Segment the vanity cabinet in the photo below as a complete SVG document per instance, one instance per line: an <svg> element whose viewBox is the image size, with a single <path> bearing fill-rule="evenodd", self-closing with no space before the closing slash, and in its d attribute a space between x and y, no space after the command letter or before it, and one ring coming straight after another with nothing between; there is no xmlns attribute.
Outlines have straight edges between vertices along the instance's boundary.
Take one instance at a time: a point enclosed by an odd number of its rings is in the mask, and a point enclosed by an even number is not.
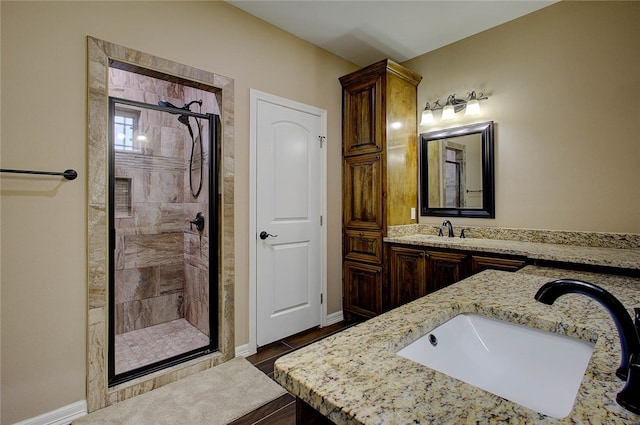
<svg viewBox="0 0 640 425"><path fill-rule="evenodd" d="M422 249L390 245L388 249L390 290L390 308L395 308L421 297L450 285L468 276L467 255L460 253L433 251Z"/></svg>
<svg viewBox="0 0 640 425"><path fill-rule="evenodd" d="M369 318L389 309L389 291L382 239L387 233L387 226L417 223L417 189L418 175L417 142L417 86L422 77L392 61L387 59L341 77L343 101L342 131L343 147L343 307L345 318Z"/></svg>
<svg viewBox="0 0 640 425"><path fill-rule="evenodd" d="M468 272L468 255L463 253L432 251L427 251L430 266L428 278L432 281L431 287L435 290L441 289L461 280L470 275Z"/></svg>
<svg viewBox="0 0 640 425"><path fill-rule="evenodd" d="M388 253L389 258L390 302L391 309L397 307L436 290L427 283L427 253L423 250L397 246L389 246ZM402 282L402 284L394 284L394 282Z"/></svg>
<svg viewBox="0 0 640 425"><path fill-rule="evenodd" d="M431 248L392 244L388 244L386 248L388 271L390 299L390 308L395 308L450 285L472 275L487 269L491 269L514 272L525 266L527 262L522 259L483 255L479 255L463 251L443 250L435 250Z"/></svg>

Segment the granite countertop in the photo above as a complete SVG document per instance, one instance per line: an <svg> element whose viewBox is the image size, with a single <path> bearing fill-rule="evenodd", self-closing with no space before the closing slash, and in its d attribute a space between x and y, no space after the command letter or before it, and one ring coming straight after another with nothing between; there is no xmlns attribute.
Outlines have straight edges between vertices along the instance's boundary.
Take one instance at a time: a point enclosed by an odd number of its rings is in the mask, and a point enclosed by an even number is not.
<svg viewBox="0 0 640 425"><path fill-rule="evenodd" d="M421 234L414 234L405 236L385 237L384 242L430 247L434 247L519 256L535 260L541 260L617 268L640 270L640 248L624 249L572 245L509 240L475 238L443 237Z"/></svg>
<svg viewBox="0 0 640 425"><path fill-rule="evenodd" d="M633 307L640 306L640 279L528 266L516 273L488 270L280 358L275 365L275 379L291 393L300 398L337 424L435 424L465 423L616 424L640 423L640 418L617 405L615 397L625 384L614 375L620 360L620 345L616 328L605 309L595 301L581 295L570 294L561 297L551 306L536 302L533 298L539 287L553 278L574 278L592 281L608 289L631 311ZM555 419L541 414L409 360L394 353L456 315L464 312L471 312L585 339L595 343L595 349L577 396L573 410L567 418Z"/></svg>

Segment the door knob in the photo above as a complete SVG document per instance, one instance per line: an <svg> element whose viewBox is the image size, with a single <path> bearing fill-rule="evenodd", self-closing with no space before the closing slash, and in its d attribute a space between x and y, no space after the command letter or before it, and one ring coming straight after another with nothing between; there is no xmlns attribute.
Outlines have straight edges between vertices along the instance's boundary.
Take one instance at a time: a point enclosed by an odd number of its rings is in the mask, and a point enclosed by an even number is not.
<svg viewBox="0 0 640 425"><path fill-rule="evenodd" d="M268 238L269 237L275 237L279 236L277 235L270 234L265 231L262 231L259 235L260 239L264 240Z"/></svg>

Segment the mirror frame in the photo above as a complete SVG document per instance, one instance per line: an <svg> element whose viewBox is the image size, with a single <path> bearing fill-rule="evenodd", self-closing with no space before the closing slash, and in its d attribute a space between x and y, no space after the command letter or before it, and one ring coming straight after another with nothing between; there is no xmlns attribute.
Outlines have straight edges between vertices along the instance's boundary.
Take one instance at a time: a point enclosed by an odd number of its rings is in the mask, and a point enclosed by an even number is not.
<svg viewBox="0 0 640 425"><path fill-rule="evenodd" d="M444 129L421 133L419 138L420 150L420 216L455 217L490 218L495 218L495 194L494 171L494 125L493 120L454 128ZM428 206L428 154L427 143L431 141L445 139L460 136L470 135L471 134L480 134L482 146L482 209L458 208L434 208Z"/></svg>

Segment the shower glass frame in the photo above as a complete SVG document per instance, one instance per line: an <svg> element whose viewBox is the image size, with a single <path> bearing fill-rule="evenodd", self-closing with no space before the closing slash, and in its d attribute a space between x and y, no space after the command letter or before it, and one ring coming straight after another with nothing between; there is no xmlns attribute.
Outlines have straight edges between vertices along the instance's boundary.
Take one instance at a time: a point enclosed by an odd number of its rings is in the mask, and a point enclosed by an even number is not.
<svg viewBox="0 0 640 425"><path fill-rule="evenodd" d="M218 317L219 313L219 262L218 257L219 235L219 172L220 118L217 114L193 112L185 109L157 105L109 96L108 157L108 167L109 191L108 195L109 265L108 354L108 385L111 387L131 380L190 360L217 351L219 347ZM116 334L115 311L115 256L116 240L115 217L115 166L114 121L116 104L154 110L206 120L208 124L209 173L208 184L208 220L206 224L209 236L209 283L209 344L141 367L116 374L115 355L115 338Z"/></svg>

